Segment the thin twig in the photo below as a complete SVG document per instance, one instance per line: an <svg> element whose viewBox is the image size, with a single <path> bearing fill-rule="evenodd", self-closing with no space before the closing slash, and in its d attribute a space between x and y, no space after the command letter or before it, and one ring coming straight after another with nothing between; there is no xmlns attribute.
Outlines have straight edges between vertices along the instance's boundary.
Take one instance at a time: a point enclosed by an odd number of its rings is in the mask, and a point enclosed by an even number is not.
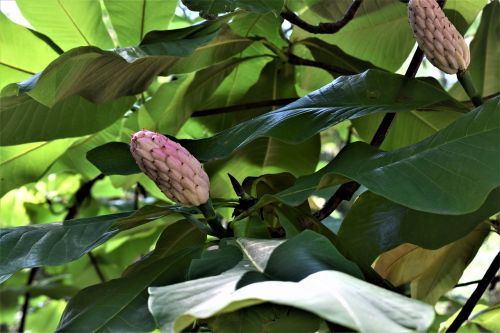
<svg viewBox="0 0 500 333"><path fill-rule="evenodd" d="M66 215L64 221L70 220L76 217L81 206L87 197L89 197L92 186L99 180L103 179L105 175L101 174L93 179L83 184L77 191L74 196L75 198L74 202L71 207L69 207ZM28 312L31 295L28 288L32 285L35 280L36 275L40 267L34 267L30 269L30 271L26 286L28 289L24 296L24 300L22 308L22 313L19 326L18 328L18 332L24 332L24 329ZM88 254L90 258L96 272L100 278L103 277L99 267L98 268L97 262L92 262L92 256L90 252Z"/></svg>
<svg viewBox="0 0 500 333"><path fill-rule="evenodd" d="M490 266L476 288L470 297L464 305L459 313L455 319L445 332L456 332L461 326L469 317L472 311L491 282L495 277L495 275L500 268L500 251L495 257L492 262Z"/></svg>
<svg viewBox="0 0 500 333"><path fill-rule="evenodd" d="M35 279L35 277L39 269L38 267L34 267L30 269L30 270L27 282L26 283L26 287L28 288L24 296L24 301L22 307L22 314L17 332L21 333L24 332L26 323L27 315L29 309L29 305L31 294L29 290L29 288L33 283Z"/></svg>
<svg viewBox="0 0 500 333"><path fill-rule="evenodd" d="M87 254L91 263L94 268L95 271L101 282L102 283L106 282L106 279L98 263L97 258L91 253L93 252L88 252Z"/></svg>
<svg viewBox="0 0 500 333"><path fill-rule="evenodd" d="M332 34L337 32L345 26L349 22L353 19L363 0L354 0L341 19L335 22L324 23L320 23L317 25L313 25L308 23L304 21L294 13L288 9L286 9L280 14L284 19L306 31L317 34Z"/></svg>
<svg viewBox="0 0 500 333"><path fill-rule="evenodd" d="M471 285L480 283L482 281L480 280L475 280L473 281L469 281L464 283L460 283L455 285L454 288L463 287ZM493 280L491 282L490 288L495 285L496 282L500 281L500 276L495 276Z"/></svg>

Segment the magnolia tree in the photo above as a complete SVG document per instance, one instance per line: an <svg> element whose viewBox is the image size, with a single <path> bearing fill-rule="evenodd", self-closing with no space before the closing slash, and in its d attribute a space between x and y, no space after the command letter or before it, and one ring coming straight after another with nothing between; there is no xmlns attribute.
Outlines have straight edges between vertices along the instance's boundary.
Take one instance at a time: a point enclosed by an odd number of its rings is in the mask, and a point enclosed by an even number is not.
<svg viewBox="0 0 500 333"><path fill-rule="evenodd" d="M21 15L0 15L1 200L0 269L1 330L41 332L332 332L353 331L368 332L455 331L462 326L479 331L499 331L499 306L488 306L488 297L477 303L488 287L494 289L500 259L486 263L470 297L456 300L449 293L487 238L497 241L500 194L500 156L499 63L500 3L496 1L377 0L274 0L264 1L222 0L164 0L40 1L16 0L7 7L20 10ZM448 299L448 308L437 312L433 305ZM25 17L24 26L13 22Z"/></svg>

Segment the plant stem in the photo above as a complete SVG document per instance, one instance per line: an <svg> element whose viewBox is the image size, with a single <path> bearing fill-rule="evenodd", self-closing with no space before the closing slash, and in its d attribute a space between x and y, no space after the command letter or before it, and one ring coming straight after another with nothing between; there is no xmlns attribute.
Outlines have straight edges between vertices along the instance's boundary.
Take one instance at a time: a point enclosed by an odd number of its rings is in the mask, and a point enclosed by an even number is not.
<svg viewBox="0 0 500 333"><path fill-rule="evenodd" d="M92 253L91 251L87 253L87 254L91 263L94 268L95 271L101 282L102 283L106 282L106 279L102 271L99 266L97 259Z"/></svg>
<svg viewBox="0 0 500 333"><path fill-rule="evenodd" d="M24 301L22 307L22 314L17 332L21 333L25 331L25 327L29 305L31 294L29 290L25 293L24 297ZM26 287L29 288L33 283L35 279L35 277L39 269L38 267L34 267L30 269L30 270L27 282L26 283Z"/></svg>
<svg viewBox="0 0 500 333"><path fill-rule="evenodd" d="M481 96L476 91L473 83L472 78L468 70L463 71L465 72L461 72L457 73L457 76L458 80L467 94L470 98L474 106L477 107L483 104L483 100Z"/></svg>
<svg viewBox="0 0 500 333"><path fill-rule="evenodd" d="M221 239L230 235L229 230L227 230L222 226L223 217L215 212L213 207L210 198L206 203L199 206L198 207L205 217L207 222L212 230L213 235Z"/></svg>
<svg viewBox="0 0 500 333"><path fill-rule="evenodd" d="M315 25L310 24L304 21L294 13L288 9L286 9L280 14L284 19L306 31L317 34L332 34L337 32L350 22L353 18L363 1L364 0L354 0L350 6L347 10L342 18L336 22L322 23Z"/></svg>
<svg viewBox="0 0 500 333"><path fill-rule="evenodd" d="M490 266L476 288L470 297L464 305L459 313L453 322L448 328L445 332L456 332L461 326L469 317L472 311L491 282L494 279L497 272L500 268L500 251L495 257L492 262Z"/></svg>
<svg viewBox="0 0 500 333"><path fill-rule="evenodd" d="M286 98L283 99L268 100L250 103L216 108L204 110L194 111L191 117L196 117L209 116L237 111L241 111L259 108L261 107L278 106L286 105L293 102L299 98Z"/></svg>

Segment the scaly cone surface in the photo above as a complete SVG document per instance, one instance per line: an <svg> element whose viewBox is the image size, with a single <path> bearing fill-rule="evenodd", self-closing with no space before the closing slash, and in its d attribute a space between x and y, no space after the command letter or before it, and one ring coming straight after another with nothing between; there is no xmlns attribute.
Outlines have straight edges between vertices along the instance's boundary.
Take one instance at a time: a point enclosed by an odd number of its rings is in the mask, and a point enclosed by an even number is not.
<svg viewBox="0 0 500 333"><path fill-rule="evenodd" d="M462 36L448 19L440 7L435 0L410 0L408 4L408 11L409 21L418 44L425 54L428 60L436 67L449 74L454 74L465 71L468 67L470 62L470 52L468 47Z"/></svg>
<svg viewBox="0 0 500 333"><path fill-rule="evenodd" d="M200 162L194 157L183 147L179 144L158 133L146 130L143 130L136 133L132 136L130 149L133 156L138 165L143 172L154 181L161 190L167 197L176 202L188 206L198 206L207 202L209 198L209 179Z"/></svg>

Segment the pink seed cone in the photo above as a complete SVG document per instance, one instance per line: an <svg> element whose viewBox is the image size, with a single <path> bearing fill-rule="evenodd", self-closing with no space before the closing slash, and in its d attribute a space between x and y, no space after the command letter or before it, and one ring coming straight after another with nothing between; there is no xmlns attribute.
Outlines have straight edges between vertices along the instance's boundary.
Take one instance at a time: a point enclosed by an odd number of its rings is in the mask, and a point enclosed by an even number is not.
<svg viewBox="0 0 500 333"><path fill-rule="evenodd" d="M453 74L464 71L468 68L470 61L470 52L468 47L462 36L448 19L435 0L410 0L408 4L408 13L409 21L418 44L425 54L428 60L436 67L449 74Z"/></svg>
<svg viewBox="0 0 500 333"><path fill-rule="evenodd" d="M136 133L132 136L130 149L133 157L140 168L146 175L152 179L166 196L176 202L188 206L198 206L207 202L209 198L209 180L207 175L199 161L194 157L183 147L179 144L158 133L146 130L143 130Z"/></svg>

